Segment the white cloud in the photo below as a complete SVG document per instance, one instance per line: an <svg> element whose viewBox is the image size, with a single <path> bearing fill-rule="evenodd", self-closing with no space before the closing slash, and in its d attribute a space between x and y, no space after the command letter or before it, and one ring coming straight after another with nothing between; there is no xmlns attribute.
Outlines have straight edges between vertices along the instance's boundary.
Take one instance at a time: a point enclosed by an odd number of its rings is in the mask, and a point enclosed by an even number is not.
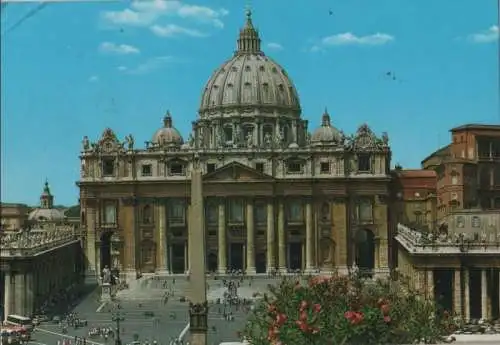
<svg viewBox="0 0 500 345"><path fill-rule="evenodd" d="M136 0L131 3L130 7L120 11L106 11L101 14L104 20L112 24L138 26L146 27L158 24L159 20L168 17L175 17L183 19L189 19L201 23L207 23L212 25L217 28L221 28L225 26L222 20L229 12L225 9L215 9L205 6L193 5L187 4L177 0L163 0L141 1Z"/></svg>
<svg viewBox="0 0 500 345"><path fill-rule="evenodd" d="M322 46L353 45L383 45L388 43L394 40L394 37L388 34L382 33L376 33L371 35L361 36L357 36L350 32L324 37L321 41Z"/></svg>
<svg viewBox="0 0 500 345"><path fill-rule="evenodd" d="M140 64L134 68L128 68L124 66L118 66L118 70L123 72L127 74L138 75L143 75L151 72L156 70L160 68L166 64L174 61L174 58L171 56L160 56L158 57L151 58Z"/></svg>
<svg viewBox="0 0 500 345"><path fill-rule="evenodd" d="M266 45L268 49L275 51L280 51L284 49L284 47L280 44L275 42L271 42Z"/></svg>
<svg viewBox="0 0 500 345"><path fill-rule="evenodd" d="M181 35L189 36L194 37L205 37L206 34L198 30L186 28L173 24L169 24L164 26L156 25L151 26L151 31L158 36L163 37L171 37Z"/></svg>
<svg viewBox="0 0 500 345"><path fill-rule="evenodd" d="M139 54L140 50L137 48L133 46L125 44L117 44L110 42L104 42L99 45L99 49L101 52L108 53L118 54L120 55Z"/></svg>
<svg viewBox="0 0 500 345"><path fill-rule="evenodd" d="M93 75L89 77L88 81L94 83L99 81L99 76L95 75Z"/></svg>
<svg viewBox="0 0 500 345"><path fill-rule="evenodd" d="M499 27L495 25L494 25L489 28L489 29L473 34L469 35L468 38L471 41L475 43L489 43L494 42L499 40Z"/></svg>

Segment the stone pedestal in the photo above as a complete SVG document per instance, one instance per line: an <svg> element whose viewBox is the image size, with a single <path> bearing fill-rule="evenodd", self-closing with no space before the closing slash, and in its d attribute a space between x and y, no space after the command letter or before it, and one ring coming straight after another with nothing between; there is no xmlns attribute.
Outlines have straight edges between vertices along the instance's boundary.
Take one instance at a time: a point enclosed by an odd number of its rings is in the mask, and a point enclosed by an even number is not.
<svg viewBox="0 0 500 345"><path fill-rule="evenodd" d="M106 302L110 302L112 300L111 291L111 284L107 283L103 283L101 286L101 301L102 303Z"/></svg>

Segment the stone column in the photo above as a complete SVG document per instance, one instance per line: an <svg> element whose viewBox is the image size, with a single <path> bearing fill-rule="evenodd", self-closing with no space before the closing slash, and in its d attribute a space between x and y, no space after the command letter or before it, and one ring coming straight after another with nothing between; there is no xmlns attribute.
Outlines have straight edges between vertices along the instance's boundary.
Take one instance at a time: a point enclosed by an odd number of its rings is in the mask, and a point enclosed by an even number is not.
<svg viewBox="0 0 500 345"><path fill-rule="evenodd" d="M34 311L34 298L35 288L33 280L33 272L26 272L25 275L25 300L26 298L25 307L25 316L32 316L32 315Z"/></svg>
<svg viewBox="0 0 500 345"><path fill-rule="evenodd" d="M158 270L160 274L169 274L168 255L167 250L166 227L166 199L161 199L157 205L158 227L158 250L157 254Z"/></svg>
<svg viewBox="0 0 500 345"><path fill-rule="evenodd" d="M266 233L267 237L267 272L270 273L274 272L276 268L275 253L275 237L274 224L275 220L274 207L274 200L272 199L268 201L267 208L267 229Z"/></svg>
<svg viewBox="0 0 500 345"><path fill-rule="evenodd" d="M313 222L312 207L311 200L308 200L306 204L306 266L306 272L311 273L314 271L314 235Z"/></svg>
<svg viewBox="0 0 500 345"><path fill-rule="evenodd" d="M464 318L466 321L470 320L470 273L468 269L466 268L463 273L464 279Z"/></svg>
<svg viewBox="0 0 500 345"><path fill-rule="evenodd" d="M433 269L431 268L427 268L427 274L426 289L426 293L428 298L433 299L434 297L434 278Z"/></svg>
<svg viewBox="0 0 500 345"><path fill-rule="evenodd" d="M348 270L347 268L348 264L348 237L347 235L349 232L347 208L347 198L338 198L333 201L332 206L332 218L334 221L332 225L331 237L335 242L334 259L329 261L334 262L340 274L347 274ZM321 267L322 271L332 272L333 267Z"/></svg>
<svg viewBox="0 0 500 345"><path fill-rule="evenodd" d="M125 214L123 215L125 220L123 225L124 229L123 233L124 239L124 270L126 275L129 280L135 280L136 276L136 252L140 249L136 247L139 247L137 242L136 244L136 205L136 199L130 199L125 202L122 202L120 206L122 206Z"/></svg>
<svg viewBox="0 0 500 345"><path fill-rule="evenodd" d="M254 209L253 200L247 200L246 218L247 224L246 259L246 275L256 275L255 260L255 251L254 253L255 244Z"/></svg>
<svg viewBox="0 0 500 345"><path fill-rule="evenodd" d="M4 307L4 320L7 315L12 314L13 302L13 298L12 293L14 290L12 286L12 278L10 270L5 272L4 291L4 299L3 303Z"/></svg>
<svg viewBox="0 0 500 345"><path fill-rule="evenodd" d="M16 287L14 295L15 295L15 308L14 313L20 315L25 315L26 304L26 300L25 298L26 292L25 277L24 272L20 272L15 274L15 283Z"/></svg>
<svg viewBox="0 0 500 345"><path fill-rule="evenodd" d="M453 312L457 315L462 315L462 302L461 275L461 271L459 267L457 270L456 268L454 272L453 289Z"/></svg>
<svg viewBox="0 0 500 345"><path fill-rule="evenodd" d="M226 228L225 205L225 199L220 199L218 207L218 274L223 275L227 274L227 254L226 233Z"/></svg>
<svg viewBox="0 0 500 345"><path fill-rule="evenodd" d="M481 318L484 319L489 319L488 310L488 287L487 282L488 284L487 273L487 269L482 269L481 272Z"/></svg>
<svg viewBox="0 0 500 345"><path fill-rule="evenodd" d="M285 225L284 202L281 198L278 205L278 263L280 272L287 273L286 250Z"/></svg>
<svg viewBox="0 0 500 345"><path fill-rule="evenodd" d="M98 275L96 269L97 271L96 256L96 238L97 226L96 211L97 203L93 201L91 205L87 199L86 204L86 240L85 242L86 246L85 250L86 258L86 267L85 280L89 283L96 283Z"/></svg>

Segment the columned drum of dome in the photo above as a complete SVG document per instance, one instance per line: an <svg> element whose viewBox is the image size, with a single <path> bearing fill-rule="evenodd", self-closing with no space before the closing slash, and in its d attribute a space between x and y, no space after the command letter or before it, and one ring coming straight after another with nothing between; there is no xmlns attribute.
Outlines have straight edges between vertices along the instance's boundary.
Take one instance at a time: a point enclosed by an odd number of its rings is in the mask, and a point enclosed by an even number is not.
<svg viewBox="0 0 500 345"><path fill-rule="evenodd" d="M89 275L99 272L106 261L135 279L136 273L189 274L195 241L204 241L207 271L222 275L234 270L241 270L250 275L277 272L301 271L330 273L337 269L343 272L355 264L371 270L370 274L382 274L388 270L388 236L387 198L390 178L389 171L391 153L387 135L377 136L367 124L361 125L355 134L347 135L337 129L326 111L322 116L321 126L310 133L307 120L302 118L299 98L295 86L282 67L262 51L260 36L248 11L245 24L239 32L236 51L232 58L219 67L206 84L190 133L186 133L185 140L174 126L171 114L167 111L163 125L143 147L136 147L133 135L128 135L123 143L109 127L93 144L86 136L82 142L80 190L81 207L86 229L86 248ZM373 232L373 266L360 258L355 234L362 230ZM196 164L202 170L203 212L191 205L191 173ZM204 218L205 239L189 236L189 224ZM98 250L103 234L110 235L109 255ZM182 114L175 119L187 118Z"/></svg>

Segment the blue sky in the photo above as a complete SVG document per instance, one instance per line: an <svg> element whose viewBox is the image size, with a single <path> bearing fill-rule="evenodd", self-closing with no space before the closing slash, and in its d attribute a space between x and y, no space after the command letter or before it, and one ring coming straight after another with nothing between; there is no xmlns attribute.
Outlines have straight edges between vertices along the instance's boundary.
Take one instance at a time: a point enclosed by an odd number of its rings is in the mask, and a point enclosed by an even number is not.
<svg viewBox="0 0 500 345"><path fill-rule="evenodd" d="M2 7L1 168L1 201L37 203L45 178L49 179L57 203L74 204L79 195L75 183L79 176L79 153L83 135L97 140L105 127L111 127L121 137L133 132L137 144L148 140L161 124L165 110L170 109L176 127L186 136L196 116L202 89L213 71L233 53L239 28L243 25L245 0L193 0L193 2L161 1L120 2L50 3L20 24L15 24L40 4L14 2ZM312 1L252 0L254 24L259 28L266 53L282 64L295 83L301 99L304 117L310 120L311 130L318 125L324 108L328 107L334 125L350 133L365 121L378 133L388 131L393 152L393 164L399 163L406 167L417 167L424 157L448 141L450 127L470 122L499 123L497 0L316 0ZM387 72L395 73L397 81L384 76Z"/></svg>

